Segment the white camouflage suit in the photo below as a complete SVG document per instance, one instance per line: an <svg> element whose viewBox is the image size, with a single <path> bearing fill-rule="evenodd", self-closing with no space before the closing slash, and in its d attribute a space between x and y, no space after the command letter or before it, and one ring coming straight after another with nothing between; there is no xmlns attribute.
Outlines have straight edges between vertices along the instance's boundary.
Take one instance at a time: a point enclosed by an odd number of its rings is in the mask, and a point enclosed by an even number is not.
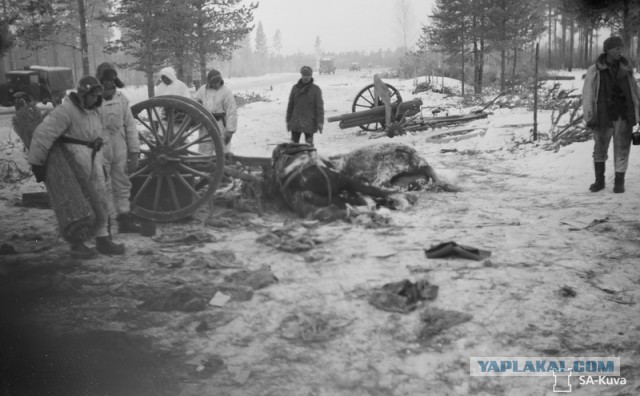
<svg viewBox="0 0 640 396"><path fill-rule="evenodd" d="M194 99L202 102L203 106L212 113L226 113L226 128L221 121L218 122L221 132L221 139L223 142L225 154L230 152L231 143L224 145L225 135L227 131L233 132L237 132L237 107L235 98L232 92L226 85L223 85L217 90L208 87L208 83L199 88L195 94ZM213 146L208 143L201 145L200 151L204 153L213 153Z"/></svg>
<svg viewBox="0 0 640 396"><path fill-rule="evenodd" d="M77 95L74 91L41 122L34 131L28 155L28 163L35 165L45 165L49 151L54 142L63 134L85 141L90 142L102 136L102 125L100 115L97 109L84 109L80 103ZM98 196L108 198L103 165L103 148L96 152L92 163L92 149L84 145L67 143L66 147L73 157L81 166L93 184ZM107 219L98 218L96 228L96 237L105 237L109 235ZM109 200L105 199L99 203L106 214L111 212L111 206Z"/></svg>
<svg viewBox="0 0 640 396"><path fill-rule="evenodd" d="M132 185L127 173L127 154L132 152L136 153L140 151L139 141L135 121L130 109L128 98L117 89L114 95L110 100L103 99L102 105L98 108L103 126L103 138L105 142L103 149L103 155L105 171L108 175L107 186L108 191L113 201L113 216L130 212L130 197Z"/></svg>

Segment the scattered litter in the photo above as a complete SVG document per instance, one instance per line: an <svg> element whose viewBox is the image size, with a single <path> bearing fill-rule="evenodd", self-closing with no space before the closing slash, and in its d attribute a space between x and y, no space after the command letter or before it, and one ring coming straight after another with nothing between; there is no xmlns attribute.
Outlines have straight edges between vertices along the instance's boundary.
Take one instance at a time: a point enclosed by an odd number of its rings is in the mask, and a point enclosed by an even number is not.
<svg viewBox="0 0 640 396"><path fill-rule="evenodd" d="M461 245L451 241L431 246L429 249L425 249L425 253L428 258L441 258L451 256L458 256L464 258L480 261L491 256L491 252L465 245Z"/></svg>
<svg viewBox="0 0 640 396"><path fill-rule="evenodd" d="M236 257L234 252L230 250L213 250L206 254L197 254L187 265L190 267L216 269L236 269L243 267L240 265L235 265L236 261Z"/></svg>
<svg viewBox="0 0 640 396"><path fill-rule="evenodd" d="M441 151L439 152L444 153L455 152L459 151L455 148L451 149L441 149Z"/></svg>
<svg viewBox="0 0 640 396"><path fill-rule="evenodd" d="M140 309L150 311L163 311L161 312L175 311L192 312L204 310L206 306L206 303L204 299L189 288L185 286L173 290L166 294L163 290L161 295L152 296L148 297L143 303L136 307Z"/></svg>
<svg viewBox="0 0 640 396"><path fill-rule="evenodd" d="M417 336L420 341L428 341L445 330L457 325L471 320L473 316L466 313L449 310L444 310L434 307L426 307L420 314L420 318L424 325Z"/></svg>
<svg viewBox="0 0 640 396"><path fill-rule="evenodd" d="M635 305L636 303L631 296L628 300L626 300L610 297L604 297L605 299L619 304L628 305Z"/></svg>
<svg viewBox="0 0 640 396"><path fill-rule="evenodd" d="M233 284L240 285L250 286L252 289L257 290L261 289L278 282L278 280L272 272L269 266L262 266L260 269L252 271L246 270L239 271L225 277L225 281Z"/></svg>
<svg viewBox="0 0 640 396"><path fill-rule="evenodd" d="M163 267L172 268L178 268L182 267L186 259L178 257L160 256L162 257L157 258L156 262L159 266Z"/></svg>
<svg viewBox="0 0 640 396"><path fill-rule="evenodd" d="M377 289L370 295L368 300L370 304L379 309L390 312L407 313L415 309L420 301L431 301L437 299L438 290L438 286L430 284L425 278L414 283L408 280L385 284L380 288Z"/></svg>
<svg viewBox="0 0 640 396"><path fill-rule="evenodd" d="M577 294L576 290L570 286L564 285L559 291L561 296L564 297L574 298Z"/></svg>
<svg viewBox="0 0 640 396"><path fill-rule="evenodd" d="M225 367L225 362L220 356L216 355L207 356L205 355L197 355L197 356L184 363L195 367L195 375L200 378L205 378L209 377L219 371Z"/></svg>
<svg viewBox="0 0 640 396"><path fill-rule="evenodd" d="M295 313L284 318L279 327L279 332L281 337L290 341L295 342L310 343L326 341L335 337L341 333L353 320L346 320L334 314L310 313Z"/></svg>
<svg viewBox="0 0 640 396"><path fill-rule="evenodd" d="M222 293L218 291L219 292L216 292L214 296L209 302L209 304L213 306L220 307L224 306L231 298L230 296Z"/></svg>
<svg viewBox="0 0 640 396"><path fill-rule="evenodd" d="M397 253L396 252L395 250L387 246L383 245L377 245L368 250L370 256L378 258L385 258L393 256Z"/></svg>
<svg viewBox="0 0 640 396"><path fill-rule="evenodd" d="M159 237L152 238L154 241L168 245L185 245L200 244L212 242L215 242L216 240L214 236L206 232L181 232L173 234L166 235L166 234Z"/></svg>
<svg viewBox="0 0 640 396"><path fill-rule="evenodd" d="M210 216L205 220L204 224L207 226L218 228L231 228L235 227L234 221L228 218L218 218L211 216Z"/></svg>
<svg viewBox="0 0 640 396"><path fill-rule="evenodd" d="M194 329L197 332L204 332L218 328L226 325L235 319L237 315L229 311L221 310L210 310L205 312L208 314L205 316L200 316Z"/></svg>
<svg viewBox="0 0 640 396"><path fill-rule="evenodd" d="M139 255L153 255L155 252L151 249L141 249L137 251L138 256Z"/></svg>
<svg viewBox="0 0 640 396"><path fill-rule="evenodd" d="M585 229L591 226L609 221L608 217L596 218L585 216L582 217L569 218L561 219L561 224L565 224L570 226L568 230L578 230Z"/></svg>
<svg viewBox="0 0 640 396"><path fill-rule="evenodd" d="M219 292L229 296L233 301L240 302L248 301L252 299L254 293L254 289L250 286L235 284L220 283L215 286L214 293L218 293Z"/></svg>

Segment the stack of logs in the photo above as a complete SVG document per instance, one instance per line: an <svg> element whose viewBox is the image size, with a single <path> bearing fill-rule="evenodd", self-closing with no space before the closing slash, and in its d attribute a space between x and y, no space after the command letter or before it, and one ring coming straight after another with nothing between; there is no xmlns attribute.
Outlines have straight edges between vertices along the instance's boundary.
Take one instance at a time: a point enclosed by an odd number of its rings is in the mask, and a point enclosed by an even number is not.
<svg viewBox="0 0 640 396"><path fill-rule="evenodd" d="M339 126L342 129L360 126L377 123L383 124L385 121L385 106L378 106L368 110L360 111L327 118L328 122L333 122L340 121ZM391 106L392 114L398 114L394 121L399 121L402 116L410 117L420 112L421 111L422 101L421 99L415 99L410 101L392 104Z"/></svg>

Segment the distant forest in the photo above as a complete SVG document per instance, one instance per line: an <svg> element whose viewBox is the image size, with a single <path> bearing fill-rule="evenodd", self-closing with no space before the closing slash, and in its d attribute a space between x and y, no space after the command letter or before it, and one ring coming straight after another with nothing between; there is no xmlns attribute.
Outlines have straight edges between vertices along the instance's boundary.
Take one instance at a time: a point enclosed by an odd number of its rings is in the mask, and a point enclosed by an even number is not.
<svg viewBox="0 0 640 396"><path fill-rule="evenodd" d="M282 42L287 39L277 30L268 38L261 23L254 21L253 12L260 4L240 0L36 0L3 0L0 12L0 82L6 71L31 65L64 66L72 68L76 78L84 74L93 74L96 65L107 60L119 66L122 79L133 85L147 84L152 95L155 73L164 66L174 66L180 78L189 83L203 78L211 67L219 68L228 77L260 75L275 72L296 72L302 64L316 65L320 57L332 57L338 68L348 68L353 61L365 68L371 66L395 69L401 77L409 78L424 75L444 75L461 79L472 85L475 93L480 93L485 84L499 84L504 88L526 78L531 74L535 44L540 43L540 67L550 69L584 67L589 65L601 51L600 45L606 35L615 34L624 37L628 53L635 65L640 62L640 2L626 0L437 0L431 16L418 17L422 26L422 33L417 41L398 48L373 51L325 52L319 36L304 52L285 55L281 53Z"/></svg>

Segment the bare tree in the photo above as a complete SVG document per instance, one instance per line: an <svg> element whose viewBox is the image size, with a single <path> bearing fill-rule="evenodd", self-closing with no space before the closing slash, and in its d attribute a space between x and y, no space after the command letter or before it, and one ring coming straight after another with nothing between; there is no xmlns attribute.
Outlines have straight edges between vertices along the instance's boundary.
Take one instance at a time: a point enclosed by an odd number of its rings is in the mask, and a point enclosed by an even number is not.
<svg viewBox="0 0 640 396"><path fill-rule="evenodd" d="M404 54L410 50L411 43L415 41L416 33L416 23L415 14L414 14L411 0L395 0L394 7L398 32L401 38L403 51Z"/></svg>

